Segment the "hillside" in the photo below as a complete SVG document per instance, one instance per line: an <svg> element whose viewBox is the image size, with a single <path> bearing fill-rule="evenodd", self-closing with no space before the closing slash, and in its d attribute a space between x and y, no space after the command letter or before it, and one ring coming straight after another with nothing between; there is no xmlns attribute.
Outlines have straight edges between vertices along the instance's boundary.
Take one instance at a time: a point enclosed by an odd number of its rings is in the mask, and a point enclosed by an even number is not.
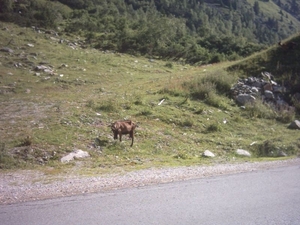
<svg viewBox="0 0 300 225"><path fill-rule="evenodd" d="M95 173L120 172L135 169L156 167L234 162L248 160L272 159L284 152L289 158L299 154L300 145L297 130L286 129L288 125L297 115L291 114L287 117L261 104L244 109L238 106L228 94L231 86L241 76L248 73L230 73L225 70L234 63L222 63L200 67L169 61L140 57L109 51L101 51L86 46L86 41L81 36L55 32L50 30L20 27L10 23L0 22L1 59L0 70L0 169L23 168L55 168L54 173L81 168L81 173ZM114 140L109 126L114 120L131 119L139 124L135 134L135 141L133 147L129 148L130 142L125 136L122 143ZM60 158L77 149L88 152L91 157L81 160L76 160L66 164L60 162ZM245 149L252 153L252 158L243 158L236 154L236 149ZM201 155L207 149L215 154L216 158L206 158ZM277 51L277 46L269 51ZM260 57L264 58L264 51Z"/></svg>
<svg viewBox="0 0 300 225"><path fill-rule="evenodd" d="M144 0L126 0L122 1L116 0L108 1L98 0L76 1L62 0L55 1L39 0L2 1L0 3L0 20L15 23L22 26L52 29L59 33L66 32L72 35L78 35L84 38L86 46L102 50L107 50L151 58L156 58L179 61L183 63L202 65L240 59L267 48L272 45L295 34L299 31L300 23L299 17L300 13L299 3L294 0L268 0L264 1L246 0L168 0L164 1Z"/></svg>

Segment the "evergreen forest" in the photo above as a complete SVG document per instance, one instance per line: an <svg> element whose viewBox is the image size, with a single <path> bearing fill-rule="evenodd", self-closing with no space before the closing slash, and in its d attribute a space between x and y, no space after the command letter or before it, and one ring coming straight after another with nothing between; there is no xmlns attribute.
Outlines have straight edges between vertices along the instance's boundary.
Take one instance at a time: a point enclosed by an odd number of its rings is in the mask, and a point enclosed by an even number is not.
<svg viewBox="0 0 300 225"><path fill-rule="evenodd" d="M299 32L300 24L300 0L0 0L0 21L16 23L21 26L52 29L58 32L65 32L71 35L79 35L85 38L86 45L104 51L108 50L135 55L178 61L195 65L199 65L239 59L264 49Z"/></svg>

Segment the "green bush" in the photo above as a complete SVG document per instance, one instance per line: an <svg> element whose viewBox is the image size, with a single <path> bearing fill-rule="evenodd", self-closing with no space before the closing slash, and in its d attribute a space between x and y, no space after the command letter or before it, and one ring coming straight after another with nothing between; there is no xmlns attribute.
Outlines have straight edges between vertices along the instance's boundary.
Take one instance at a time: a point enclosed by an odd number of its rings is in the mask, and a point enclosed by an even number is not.
<svg viewBox="0 0 300 225"><path fill-rule="evenodd" d="M293 143L291 143L288 145L284 145L282 144L282 140L278 139L273 139L271 140L267 140L260 144L254 145L253 146L253 150L252 150L257 156L258 157L278 157L283 156L283 152L284 153L287 155L294 155L298 153L300 144L299 145L299 140L297 140Z"/></svg>

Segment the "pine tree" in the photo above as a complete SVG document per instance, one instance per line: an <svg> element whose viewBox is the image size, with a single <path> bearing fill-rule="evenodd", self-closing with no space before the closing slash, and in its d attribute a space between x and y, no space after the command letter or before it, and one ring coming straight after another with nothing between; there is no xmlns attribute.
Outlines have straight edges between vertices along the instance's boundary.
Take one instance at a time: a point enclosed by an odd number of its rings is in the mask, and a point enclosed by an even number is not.
<svg viewBox="0 0 300 225"><path fill-rule="evenodd" d="M259 2L257 1L255 1L253 8L254 11L256 15L259 15L260 11Z"/></svg>

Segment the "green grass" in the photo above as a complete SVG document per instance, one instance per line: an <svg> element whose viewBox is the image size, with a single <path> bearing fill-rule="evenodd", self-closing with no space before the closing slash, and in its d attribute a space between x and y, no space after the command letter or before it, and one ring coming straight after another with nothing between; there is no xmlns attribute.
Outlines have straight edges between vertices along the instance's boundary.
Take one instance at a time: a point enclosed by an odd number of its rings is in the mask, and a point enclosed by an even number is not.
<svg viewBox="0 0 300 225"><path fill-rule="evenodd" d="M60 173L66 170L80 168L81 172L102 173L115 172L154 167L206 164L233 160L235 149L242 148L254 153L257 160L266 156L261 148L267 142L276 140L274 148L279 147L292 157L299 154L300 140L295 138L299 131L287 130L287 121L279 122L276 117L267 117L270 113L253 108L250 112L238 107L228 95L230 84L237 79L236 70L232 73L224 70L233 63L228 62L205 67L194 67L157 60L151 62L146 58L101 51L94 49L73 49L65 44L60 44L50 39L51 35L34 33L30 28L22 28L9 24L0 23L0 43L8 43L12 37L14 41L7 46L15 50L14 54L0 52L1 59L0 70L0 88L11 87L11 91L0 95L1 106L0 135L1 150L0 155L0 165L2 169L23 168L39 168L52 173ZM131 119L140 123L135 134L134 146L130 148L131 141L124 136L122 144L114 140L108 124L119 119ZM90 153L90 158L64 165L60 163L59 159L74 149L81 149ZM54 75L41 72L38 77L30 64L37 65L42 61L54 68ZM14 155L13 150L25 142L27 136L30 136L30 142L24 155ZM202 159L201 154L208 149L218 156L213 159ZM43 166L39 166L38 157L48 157ZM76 41L78 37L62 36L61 38ZM23 64L20 68L13 65L19 62ZM245 67L235 66L244 71L248 71ZM32 43L35 47L28 47L27 43ZM8 26L9 32L1 29ZM25 35L17 36L22 31ZM254 141L258 145L250 145ZM99 148L93 148L95 143ZM161 105L157 104L165 99ZM225 125L224 118L228 121Z"/></svg>

